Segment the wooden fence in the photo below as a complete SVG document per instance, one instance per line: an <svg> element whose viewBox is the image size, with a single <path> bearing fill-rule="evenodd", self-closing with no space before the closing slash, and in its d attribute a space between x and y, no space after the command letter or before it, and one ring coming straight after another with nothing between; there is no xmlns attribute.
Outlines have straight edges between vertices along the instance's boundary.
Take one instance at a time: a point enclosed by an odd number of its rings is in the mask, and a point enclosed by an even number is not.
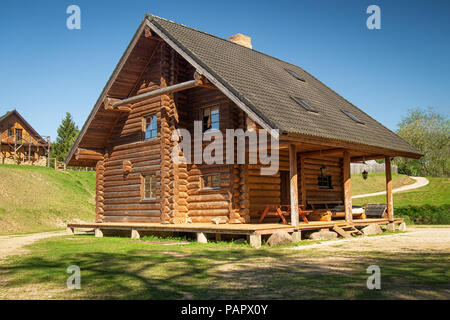
<svg viewBox="0 0 450 320"><path fill-rule="evenodd" d="M369 173L378 172L385 172L385 164L383 163L380 164L373 160L369 161L364 162L366 163L351 163L351 174L361 174L364 170ZM391 171L394 173L398 173L398 167L394 165L392 165Z"/></svg>

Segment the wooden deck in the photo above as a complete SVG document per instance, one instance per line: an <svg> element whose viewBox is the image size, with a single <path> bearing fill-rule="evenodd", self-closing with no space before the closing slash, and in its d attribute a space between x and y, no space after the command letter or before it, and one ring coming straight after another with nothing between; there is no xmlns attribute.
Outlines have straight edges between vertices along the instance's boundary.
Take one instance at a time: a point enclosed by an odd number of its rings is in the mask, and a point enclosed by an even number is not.
<svg viewBox="0 0 450 320"><path fill-rule="evenodd" d="M176 224L146 223L68 223L67 228L68 234L73 234L75 229L95 229L95 235L102 238L104 230L112 230L131 231L131 238L140 238L140 232L176 232L197 233L197 239L201 242L206 242L206 238L205 234L215 234L217 239L221 234L234 235L244 235L250 237L250 242L253 246L257 247L261 245L261 235L268 235L280 230L292 233L297 233L299 237L301 231L327 229L335 226L342 227L347 227L345 220L337 220L333 221L311 221L307 223L302 222L296 227L279 223L259 223L237 224L221 224L217 225L210 223ZM361 219L353 221L355 226L365 226L371 224L389 224L388 219ZM393 223L401 223L404 219L395 219Z"/></svg>

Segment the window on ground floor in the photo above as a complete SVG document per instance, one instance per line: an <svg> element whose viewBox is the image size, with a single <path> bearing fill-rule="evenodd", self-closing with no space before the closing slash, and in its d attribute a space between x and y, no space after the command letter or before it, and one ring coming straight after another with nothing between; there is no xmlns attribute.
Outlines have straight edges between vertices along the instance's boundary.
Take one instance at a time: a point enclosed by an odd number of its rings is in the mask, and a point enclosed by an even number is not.
<svg viewBox="0 0 450 320"><path fill-rule="evenodd" d="M331 180L331 176L318 176L318 187L321 189L331 189L332 187Z"/></svg>
<svg viewBox="0 0 450 320"><path fill-rule="evenodd" d="M201 176L201 189L216 189L220 188L220 174L207 174Z"/></svg>
<svg viewBox="0 0 450 320"><path fill-rule="evenodd" d="M157 197L156 193L157 191L157 178L156 174L142 174L141 177L141 199L143 200L156 199Z"/></svg>

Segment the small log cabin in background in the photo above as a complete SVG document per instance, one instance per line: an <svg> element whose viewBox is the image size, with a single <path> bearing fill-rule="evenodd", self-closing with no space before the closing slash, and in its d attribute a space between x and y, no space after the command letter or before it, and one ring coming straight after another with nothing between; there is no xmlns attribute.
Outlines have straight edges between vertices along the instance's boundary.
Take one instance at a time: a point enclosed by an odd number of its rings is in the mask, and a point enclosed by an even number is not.
<svg viewBox="0 0 450 320"><path fill-rule="evenodd" d="M142 22L110 78L82 129L66 160L68 166L95 166L97 176L96 223L161 223L165 224L210 223L213 218L221 217L229 224L247 224L257 222L263 209L268 205L291 204L291 225L298 225L298 203L308 206L320 203L342 203L347 223L352 224L350 162L385 158L387 166L388 218L393 222L392 185L389 167L391 158L397 156L419 158L422 153L299 67L251 49L250 38L239 34L227 40L148 14ZM171 139L172 133L179 128L187 129L193 134L195 120L203 121L203 129L217 129L224 133L226 129L278 129L280 162L279 171L271 176L260 175L261 164L175 164L171 158L171 152L178 142Z"/></svg>
<svg viewBox="0 0 450 320"><path fill-rule="evenodd" d="M0 160L2 164L29 164L45 166L47 163L47 159L46 155L48 148L48 144L16 110L12 110L0 117L0 131L1 141Z"/></svg>

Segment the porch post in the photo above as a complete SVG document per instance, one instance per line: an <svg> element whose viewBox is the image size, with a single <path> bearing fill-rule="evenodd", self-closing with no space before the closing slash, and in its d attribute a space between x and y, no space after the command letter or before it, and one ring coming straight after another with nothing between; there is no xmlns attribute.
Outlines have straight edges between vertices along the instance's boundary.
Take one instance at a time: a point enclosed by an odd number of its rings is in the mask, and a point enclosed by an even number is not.
<svg viewBox="0 0 450 320"><path fill-rule="evenodd" d="M392 223L394 220L393 198L392 189L392 183L391 166L391 162L390 157L386 157L385 160L385 166L386 186L387 207L387 213L389 222Z"/></svg>
<svg viewBox="0 0 450 320"><path fill-rule="evenodd" d="M352 199L351 184L350 161L350 155L348 151L344 151L343 158L343 170L344 192L344 197L345 215L345 219L347 224L349 225L353 225L352 206Z"/></svg>
<svg viewBox="0 0 450 320"><path fill-rule="evenodd" d="M304 207L302 208L305 209L307 204L307 199L306 184L305 169L304 171L305 161L305 157L300 154L300 185L301 199L301 203Z"/></svg>
<svg viewBox="0 0 450 320"><path fill-rule="evenodd" d="M289 144L289 153L290 175L290 194L291 216L291 225L296 226L298 225L299 218L298 207L298 182L297 163L297 159L296 146L293 144Z"/></svg>

